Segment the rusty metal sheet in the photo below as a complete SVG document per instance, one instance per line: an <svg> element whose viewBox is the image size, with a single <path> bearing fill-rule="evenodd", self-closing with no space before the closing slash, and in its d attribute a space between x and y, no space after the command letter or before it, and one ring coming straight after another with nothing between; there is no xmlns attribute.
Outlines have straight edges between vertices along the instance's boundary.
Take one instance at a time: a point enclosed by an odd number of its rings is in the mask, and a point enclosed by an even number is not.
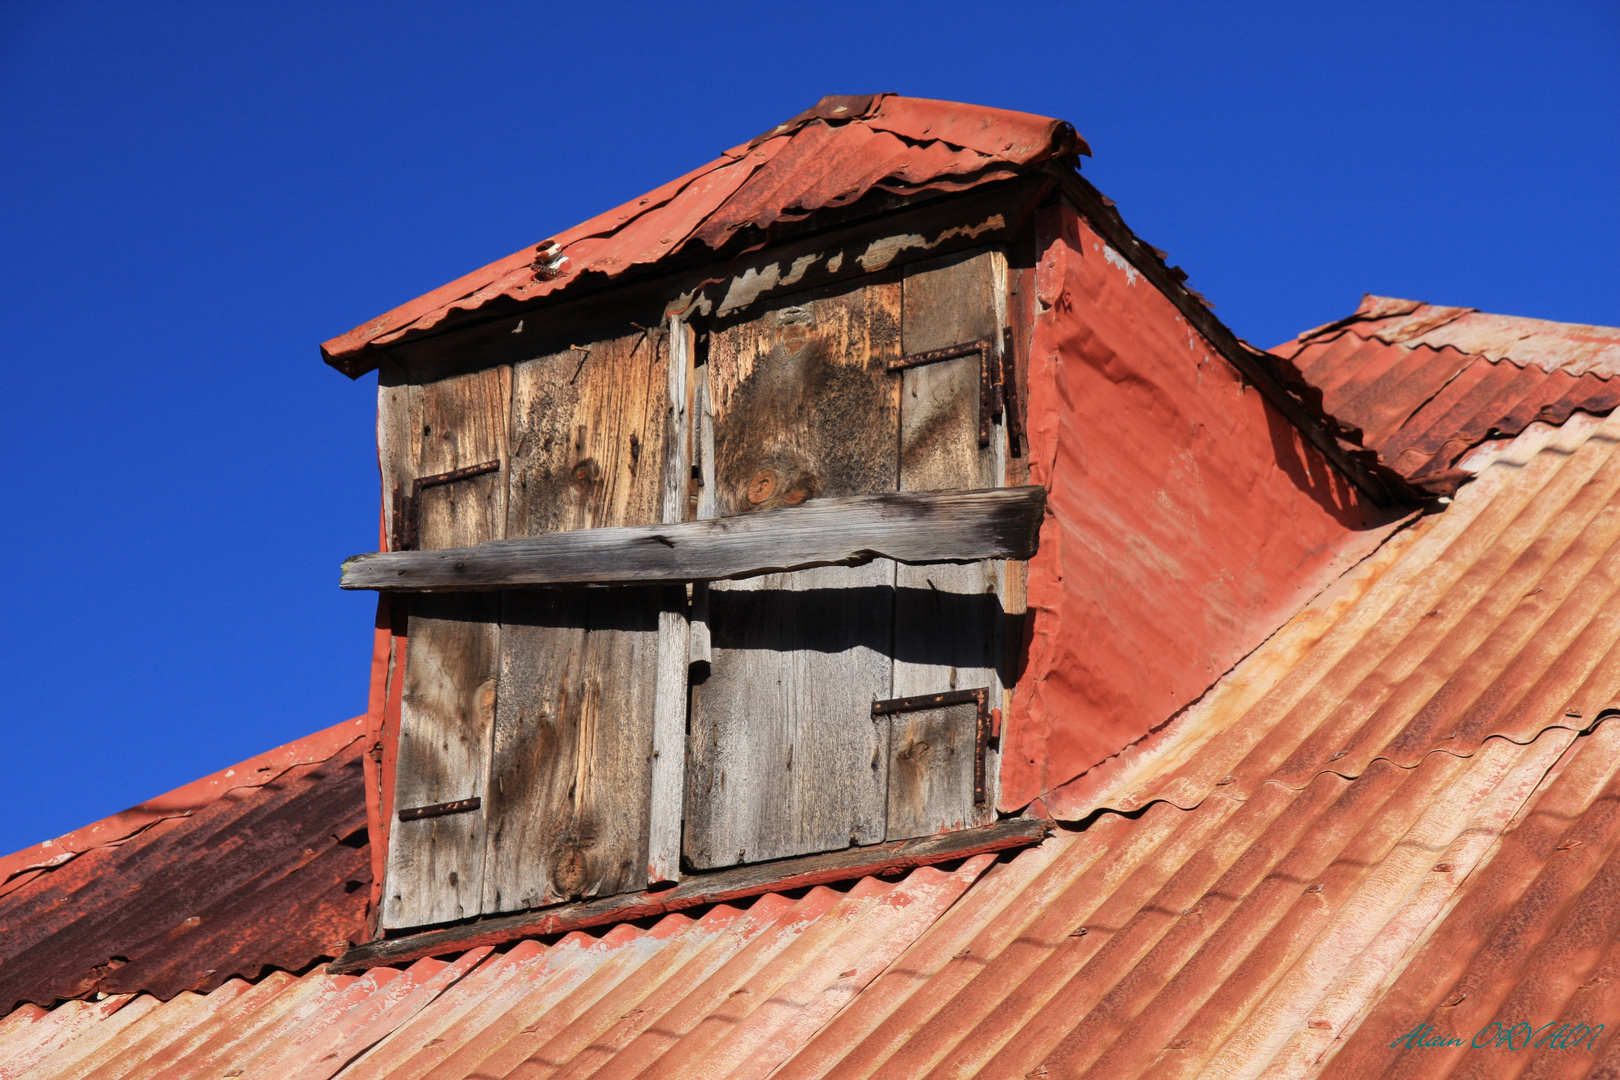
<svg viewBox="0 0 1620 1080"><path fill-rule="evenodd" d="M765 1076L822 1028L938 920L995 859L981 854L951 872L924 867L893 883L868 878L843 891L819 886L795 898L772 893L747 906L717 905L697 919L671 914L645 930L623 923L597 938L577 931L550 945L528 940L500 954L483 947L448 959L422 959L403 970L376 968L360 977L276 972L253 985L236 978L205 995L185 993L164 1004L147 994L69 1003L49 1011L25 1007L0 1022L0 1075L40 1077L298 1077L302 1080L437 1076Z"/></svg>
<svg viewBox="0 0 1620 1080"><path fill-rule="evenodd" d="M1588 1075L1615 1057L1611 1039L1544 1052L1403 1045L1417 1027L1472 1041L1498 1023L1566 1034L1620 1026L1620 564L1620 421L1576 417L1558 429L1541 423L1469 464L1480 472L1447 509L1405 529L1311 602L1185 714L1082 779L1042 798L1048 812L1072 822L1036 848L839 890L823 887L634 924L341 976L280 971L159 1002L147 993L18 1010L0 1020L0 1074L37 1078L252 1077L749 1077L812 1078L1330 1076L1487 1074Z"/></svg>
<svg viewBox="0 0 1620 1080"><path fill-rule="evenodd" d="M1306 601L1384 539L1396 515L1373 506L1181 316L1171 302L1072 210L1060 206L1037 216L1042 246L1032 285L1037 307L1029 346L1027 441L1031 481L1048 488L1048 513L1037 554L1028 564L1029 653L1003 733L999 810L1013 812L1131 746L1196 699Z"/></svg>
<svg viewBox="0 0 1620 1080"><path fill-rule="evenodd" d="M1353 438L1414 487L1434 495L1451 495L1469 476L1456 463L1472 448L1490 437L1515 436L1533 422L1560 424L1576 411L1604 416L1620 401L1620 329L1485 314L1469 308L1442 308L1417 302L1368 295L1354 315L1305 334L1272 352L1292 366L1297 381Z"/></svg>
<svg viewBox="0 0 1620 1080"><path fill-rule="evenodd" d="M29 848L5 861L13 872L0 899L0 1007L9 1009L22 1000L48 1006L63 998L147 992L166 999L187 989L210 989L239 974L255 978L271 967L299 970L366 937L365 921L371 883L362 764L363 716L256 757L52 842Z"/></svg>
<svg viewBox="0 0 1620 1080"><path fill-rule="evenodd" d="M1016 112L885 94L868 97L832 97L751 142L727 151L714 161L639 198L469 274L323 344L326 361L355 378L377 366L372 348L429 330L454 314L474 311L493 300L533 301L663 260L696 243L718 252L747 227L762 228L821 209L849 204L875 189L904 193L926 190L955 191L1005 178L1056 157L1090 152L1083 141L1065 121Z"/></svg>

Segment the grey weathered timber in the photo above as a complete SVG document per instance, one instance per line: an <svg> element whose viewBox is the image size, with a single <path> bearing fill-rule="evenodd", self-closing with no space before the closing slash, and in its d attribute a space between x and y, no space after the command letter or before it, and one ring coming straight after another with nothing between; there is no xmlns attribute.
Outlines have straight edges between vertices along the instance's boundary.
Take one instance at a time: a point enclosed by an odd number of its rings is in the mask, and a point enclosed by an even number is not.
<svg viewBox="0 0 1620 1080"><path fill-rule="evenodd" d="M1001 703L996 660L1002 623L997 563L985 561L962 565L904 566L897 568L893 697L905 697L990 685L993 706ZM979 446L981 373L976 355L902 371L899 486L902 491L998 486L1004 474L1005 427L995 425L989 446ZM900 839L990 821L992 801L975 808L972 782L977 710L960 706L892 717L888 839ZM904 275L903 348L908 355L943 348L965 341L990 340L1000 352L1005 291L1004 260L999 251L955 256L910 267Z"/></svg>
<svg viewBox="0 0 1620 1080"><path fill-rule="evenodd" d="M899 283L891 279L779 301L754 318L720 325L710 332L706 385L715 449L703 462L703 481L718 521L694 523L734 540L742 529L753 534L756 556L688 576L715 579L768 568L864 563L858 570L817 568L710 585L709 594L710 672L691 689L685 853L695 869L722 867L881 841L884 834L888 728L870 720L870 700L889 696L893 564L880 556L917 557L919 550L899 541L894 492L899 383L887 373L887 362L899 356ZM944 518L934 520L910 535L925 544L939 541ZM843 551L822 547L835 534Z"/></svg>
<svg viewBox="0 0 1620 1080"><path fill-rule="evenodd" d="M410 609L393 806L405 808L486 796L499 655L499 597L458 596L417 599ZM511 369L496 368L423 386L381 386L379 427L389 433L383 474L405 478L445 472L471 464L506 459L506 423ZM481 910L485 815L482 811L391 824L381 926L395 928L451 921L472 916ZM429 491L422 501L420 544L425 548L477 543L502 536L504 527L505 477L497 472Z"/></svg>
<svg viewBox="0 0 1620 1080"><path fill-rule="evenodd" d="M710 520L720 516L717 509L713 479L713 462L715 452L713 414L708 392L707 379L707 365L694 371L693 440L694 466L698 485L694 500L694 519ZM700 665L699 674L706 674L712 659L709 626L709 582L694 580L689 617L689 660L692 665Z"/></svg>
<svg viewBox="0 0 1620 1080"><path fill-rule="evenodd" d="M483 909L492 912L643 888L647 882L648 810L662 589L589 589L507 592L502 613L501 680L494 727ZM654 525L662 516L668 442L668 349L662 332L635 333L519 364L513 380L511 460L507 529L508 543L541 543L607 526Z"/></svg>
<svg viewBox="0 0 1620 1080"><path fill-rule="evenodd" d="M488 810L488 849L482 910L489 913L636 890L647 885L648 807L661 589L643 587L590 592L579 588L505 593L502 614L501 691L497 708Z"/></svg>
<svg viewBox="0 0 1620 1080"><path fill-rule="evenodd" d="M974 825L981 815L974 804L974 775L978 705L966 704L876 718L890 723L890 743L887 839L898 840L962 829Z"/></svg>
<svg viewBox="0 0 1620 1080"><path fill-rule="evenodd" d="M688 673L690 661L690 641L685 589L677 585L664 587L659 619L653 723L647 878L651 882L673 881L679 878L684 792ZM691 371L694 335L683 319L670 319L669 334L667 452L662 491L662 523L678 523L686 517L691 489Z"/></svg>
<svg viewBox="0 0 1620 1080"><path fill-rule="evenodd" d="M499 650L499 596L492 595L424 597L413 603L402 699L393 806L399 809L486 796ZM476 915L481 909L485 816L482 810L453 815L392 822L381 923L387 929L451 922Z"/></svg>
<svg viewBox="0 0 1620 1080"><path fill-rule="evenodd" d="M959 860L976 854L1010 850L1039 843L1052 831L1050 821L1022 818L1003 821L983 828L689 876L677 887L558 906L548 909L483 919L461 925L364 944L349 950L325 969L332 974L349 974L380 965L403 965L424 957L458 953L481 946L497 946L609 923L661 916L669 912L763 894L905 872L916 867Z"/></svg>
<svg viewBox="0 0 1620 1080"><path fill-rule="evenodd" d="M993 558L1026 559L1034 553L1044 504L1044 491L1038 487L981 491L942 491L821 499L798 506L721 519L655 526L589 529L495 542L456 551L381 553L355 556L344 564L343 588L394 591L473 591L530 586L600 583L642 583L735 579L823 566L859 566L880 558L925 565Z"/></svg>

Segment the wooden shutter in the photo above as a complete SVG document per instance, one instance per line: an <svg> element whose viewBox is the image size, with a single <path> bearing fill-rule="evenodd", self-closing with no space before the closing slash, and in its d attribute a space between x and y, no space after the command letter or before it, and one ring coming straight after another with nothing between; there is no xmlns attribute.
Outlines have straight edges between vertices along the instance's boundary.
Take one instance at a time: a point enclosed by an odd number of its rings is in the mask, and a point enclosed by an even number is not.
<svg viewBox="0 0 1620 1080"><path fill-rule="evenodd" d="M499 594L417 596L411 600L396 771L396 782L382 916L384 928L455 921L481 912L485 854L485 816L479 803L486 797L500 650ZM506 434L512 369L501 367L419 386L383 376L380 440L397 526L407 526L423 550L457 547L503 537L506 521ZM492 463L497 469L422 489L417 500L407 502L414 480Z"/></svg>
<svg viewBox="0 0 1620 1080"><path fill-rule="evenodd" d="M896 567L895 643L892 697L902 698L988 686L990 703L999 706L1003 584L1000 561ZM1004 426L994 429L986 445L980 445L982 356L970 355L902 370L899 488L902 492L1001 487L1007 466ZM979 716L975 705L955 705L946 708L893 714L890 718L890 765L886 839L905 839L992 821L991 800L973 801ZM921 264L908 270L904 278L902 351L912 356L972 341L991 341L999 358L1006 297L1005 261L996 253Z"/></svg>
<svg viewBox="0 0 1620 1080"><path fill-rule="evenodd" d="M857 568L834 567L710 585L706 612L694 613L694 644L707 635L708 676L692 686L685 854L696 869L720 867L933 833L991 820L991 800L974 798L980 710L973 705L873 716L874 700L987 686L986 701L1000 704L1001 564L908 566L877 560ZM705 498L700 516L728 516L823 496L1001 486L1007 447L999 423L981 447L981 363L999 362L1005 307L1005 260L988 252L917 266L901 277L816 293L712 332L698 419ZM891 373L888 365L901 357L976 341L992 342L993 357L973 354Z"/></svg>
<svg viewBox="0 0 1620 1080"><path fill-rule="evenodd" d="M575 898L638 890L648 883L653 744L661 613L684 609L685 591L656 587L527 589L505 593L500 661L500 693L496 704L483 911L509 911ZM669 340L654 331L521 363L514 372L511 475L506 535L527 536L552 531L662 522L671 445Z"/></svg>
<svg viewBox="0 0 1620 1080"><path fill-rule="evenodd" d="M643 888L651 877L672 876L678 857L686 662L685 588L574 588L412 596L394 805L408 812L392 823L382 923L387 928L416 926ZM422 488L419 527L412 532L410 512L393 515L425 551L554 531L677 521L686 501L689 467L685 422L689 332L676 323L673 366L670 335L654 330L418 387L388 376L381 391L380 443L396 504L418 479L497 460L499 470ZM679 669L678 714L659 706L659 666ZM656 820L651 812L655 779L661 783L663 812Z"/></svg>
<svg viewBox="0 0 1620 1080"><path fill-rule="evenodd" d="M884 834L887 743L869 715L871 700L889 694L894 563L881 559L860 568L829 567L714 584L708 589L709 676L692 688L685 853L695 868L711 868L879 841ZM900 385L886 370L900 349L900 282L892 280L814 294L710 333L705 389L711 436L704 434L704 516L726 516L818 498L895 490Z"/></svg>

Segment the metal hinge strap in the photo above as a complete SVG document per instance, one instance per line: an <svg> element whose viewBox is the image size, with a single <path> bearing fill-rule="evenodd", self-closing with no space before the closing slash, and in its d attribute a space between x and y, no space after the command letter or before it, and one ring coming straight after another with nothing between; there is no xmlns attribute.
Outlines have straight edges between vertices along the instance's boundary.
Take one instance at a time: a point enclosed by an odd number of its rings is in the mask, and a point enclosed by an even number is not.
<svg viewBox="0 0 1620 1080"><path fill-rule="evenodd" d="M989 339L982 339L937 349L903 356L887 365L889 373L959 358L977 353L980 357L979 442L980 447L989 445L992 418L1002 412L1002 370L994 370L1006 366L994 363L993 342Z"/></svg>
<svg viewBox="0 0 1620 1080"><path fill-rule="evenodd" d="M408 821L445 816L475 811L481 809L481 797L475 797L411 808L399 809L397 816L400 821Z"/></svg>
<svg viewBox="0 0 1620 1080"><path fill-rule="evenodd" d="M498 471L502 465L498 459L414 479L409 494L402 493L401 485L396 483L394 489L393 534L395 541L394 550L416 550L419 542L422 491L427 488L444 485Z"/></svg>
<svg viewBox="0 0 1620 1080"><path fill-rule="evenodd" d="M992 715L989 703L990 687L980 687L971 689L949 691L935 694L872 701L872 713L874 717L972 704L977 705L974 775L974 803L981 806L986 800L986 748L991 737Z"/></svg>

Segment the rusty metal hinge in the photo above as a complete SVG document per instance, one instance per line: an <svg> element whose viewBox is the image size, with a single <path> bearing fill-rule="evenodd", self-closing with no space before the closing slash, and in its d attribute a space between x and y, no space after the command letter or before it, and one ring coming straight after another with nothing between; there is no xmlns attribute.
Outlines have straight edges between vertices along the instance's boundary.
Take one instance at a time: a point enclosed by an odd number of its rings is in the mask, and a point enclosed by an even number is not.
<svg viewBox="0 0 1620 1080"><path fill-rule="evenodd" d="M980 447L989 446L992 419L1002 412L1005 360L997 364L992 341L987 338L905 356L888 363L887 370L893 372L964 357L977 353L980 358L979 443Z"/></svg>
<svg viewBox="0 0 1620 1080"><path fill-rule="evenodd" d="M408 494L403 493L401 483L394 484L392 533L395 551L416 550L420 539L421 496L424 489L456 482L499 470L501 466L499 459L415 479Z"/></svg>
<svg viewBox="0 0 1620 1080"><path fill-rule="evenodd" d="M1009 326L1003 330L1003 347L1001 357L1001 403L1004 410L1010 457L1022 456L1021 444L1023 435L1022 422L1014 349L1014 330Z"/></svg>
<svg viewBox="0 0 1620 1080"><path fill-rule="evenodd" d="M871 713L874 717L972 704L977 705L974 774L974 803L981 806L986 800L985 756L987 744L991 737L992 715L989 703L990 687L981 687L933 694L873 701Z"/></svg>
<svg viewBox="0 0 1620 1080"><path fill-rule="evenodd" d="M398 820L407 821L438 817L475 811L481 809L481 797L476 797L411 808L400 809L397 814Z"/></svg>

